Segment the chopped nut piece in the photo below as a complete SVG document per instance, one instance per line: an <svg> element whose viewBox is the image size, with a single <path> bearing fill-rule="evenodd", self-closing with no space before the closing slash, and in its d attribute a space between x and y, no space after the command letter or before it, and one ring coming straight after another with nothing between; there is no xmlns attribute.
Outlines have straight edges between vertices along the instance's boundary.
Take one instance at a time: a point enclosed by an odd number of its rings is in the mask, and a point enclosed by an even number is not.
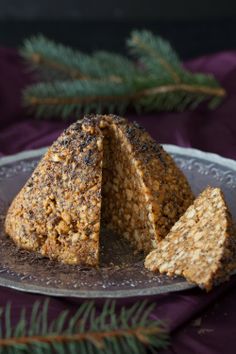
<svg viewBox="0 0 236 354"><path fill-rule="evenodd" d="M103 147L102 139L98 139L97 144L98 150L101 151L102 151Z"/></svg>
<svg viewBox="0 0 236 354"><path fill-rule="evenodd" d="M59 234L63 233L67 233L69 230L69 228L67 224L62 220L60 222L56 227L56 229Z"/></svg>
<svg viewBox="0 0 236 354"><path fill-rule="evenodd" d="M61 215L62 218L66 223L68 226L71 222L71 217L69 213L65 211L63 211Z"/></svg>
<svg viewBox="0 0 236 354"><path fill-rule="evenodd" d="M58 155L56 154L54 155L52 155L51 160L51 161L56 162L60 162L60 159Z"/></svg>

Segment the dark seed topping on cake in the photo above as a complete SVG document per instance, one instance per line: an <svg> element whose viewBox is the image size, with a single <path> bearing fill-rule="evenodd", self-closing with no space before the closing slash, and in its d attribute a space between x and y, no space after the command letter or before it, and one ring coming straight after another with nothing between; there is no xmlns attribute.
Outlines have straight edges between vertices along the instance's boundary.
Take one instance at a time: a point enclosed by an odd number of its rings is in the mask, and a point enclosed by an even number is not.
<svg viewBox="0 0 236 354"><path fill-rule="evenodd" d="M161 148L153 140L139 125L131 123L123 118L113 115L89 115L82 120L71 125L53 144L46 153L33 173L29 181L12 202L6 218L6 231L18 246L41 254L64 263L97 266L99 261L99 236L101 224L106 228L122 235L139 251L149 252L152 248L156 247L162 238L166 236L173 224L192 202L193 196L187 181L170 156Z"/></svg>

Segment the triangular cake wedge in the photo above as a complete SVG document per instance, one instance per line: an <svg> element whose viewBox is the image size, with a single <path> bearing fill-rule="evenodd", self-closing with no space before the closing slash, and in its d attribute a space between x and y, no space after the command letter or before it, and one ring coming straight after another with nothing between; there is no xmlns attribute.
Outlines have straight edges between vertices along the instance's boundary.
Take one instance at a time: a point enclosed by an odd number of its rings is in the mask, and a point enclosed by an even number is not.
<svg viewBox="0 0 236 354"><path fill-rule="evenodd" d="M203 191L180 219L175 224L165 239L160 242L157 249L152 251L145 259L145 267L152 271L158 271L161 273L166 273L171 276L176 275L182 275L190 282L194 283L207 290L209 290L215 285L229 278L230 273L236 266L235 258L236 244L236 239L231 216L224 199L222 191L218 188L209 187Z"/></svg>
<svg viewBox="0 0 236 354"><path fill-rule="evenodd" d="M48 150L29 180L12 203L8 212L5 223L6 231L18 246L39 252L47 257L71 264L97 265L99 260L99 235L101 224L106 228L119 233L129 240L136 249L147 253L156 246L161 239L166 236L171 227L192 202L193 196L186 178L178 168L169 154L158 144L137 124L130 123L122 117L104 115L86 117L81 121L71 125Z"/></svg>

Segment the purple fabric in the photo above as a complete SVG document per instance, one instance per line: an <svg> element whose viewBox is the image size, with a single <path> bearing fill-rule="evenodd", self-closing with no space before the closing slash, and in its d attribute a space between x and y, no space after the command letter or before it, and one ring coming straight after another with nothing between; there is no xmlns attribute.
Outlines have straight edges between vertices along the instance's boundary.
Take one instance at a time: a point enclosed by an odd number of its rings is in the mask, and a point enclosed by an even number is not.
<svg viewBox="0 0 236 354"><path fill-rule="evenodd" d="M236 118L236 52L226 52L197 59L185 64L190 70L215 74L227 91L227 97L218 109L214 111L210 111L203 105L193 112L151 114L143 116L130 115L129 119L139 121L160 143L170 143L215 152L227 157L236 158ZM215 289L209 294L197 289L150 297L150 301L155 301L157 306L153 316L163 319L167 322L172 334L172 346L165 353L175 353L184 354L194 353L208 354L235 353L234 347L236 332L236 275L228 282ZM5 49L0 49L0 156L11 154L24 150L37 148L51 144L70 122L35 120L27 114L21 106L21 90L31 79L15 50ZM14 310L14 321L18 316L20 307L25 305L28 309L36 299L44 299L44 296L19 292L10 289L0 288L0 306L5 305L7 301L12 301ZM68 309L74 312L81 300L76 299L51 297L50 306L50 317L55 317L59 310ZM119 304L131 304L134 299L123 299ZM200 317L195 326L192 321ZM97 304L102 304L102 298Z"/></svg>

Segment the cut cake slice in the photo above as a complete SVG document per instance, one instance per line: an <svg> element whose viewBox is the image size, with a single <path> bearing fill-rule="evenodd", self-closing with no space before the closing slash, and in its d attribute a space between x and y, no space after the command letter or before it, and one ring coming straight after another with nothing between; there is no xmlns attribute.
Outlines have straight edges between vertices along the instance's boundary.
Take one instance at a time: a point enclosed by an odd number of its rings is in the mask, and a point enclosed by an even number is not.
<svg viewBox="0 0 236 354"><path fill-rule="evenodd" d="M72 124L54 143L42 159L29 180L16 197L9 209L5 223L6 232L15 242L20 247L39 252L45 256L70 264L97 265L99 260L99 235L101 223L104 228L110 229L124 236L136 249L147 253L156 246L161 239L166 236L171 227L193 201L193 195L185 177L175 164L170 155L158 144L137 124L130 123L126 119L111 115L86 116L82 121Z"/></svg>
<svg viewBox="0 0 236 354"><path fill-rule="evenodd" d="M171 276L176 275L183 275L189 282L194 283L207 290L211 290L212 286L228 279L231 271L235 268L236 264L235 260L236 240L235 234L233 228L232 219L224 199L222 191L218 188L209 187L203 191L180 219L175 224L165 239L160 242L157 249L152 251L145 259L145 267L152 271L158 271L161 273L166 273Z"/></svg>

